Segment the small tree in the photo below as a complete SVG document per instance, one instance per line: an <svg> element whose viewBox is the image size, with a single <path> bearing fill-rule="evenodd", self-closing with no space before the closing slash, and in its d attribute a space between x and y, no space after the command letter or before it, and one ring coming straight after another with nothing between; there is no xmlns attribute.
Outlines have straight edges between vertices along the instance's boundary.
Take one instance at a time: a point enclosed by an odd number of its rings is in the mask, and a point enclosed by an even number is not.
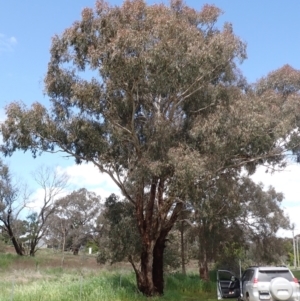
<svg viewBox="0 0 300 301"><path fill-rule="evenodd" d="M65 173L61 174L57 171L54 171L49 168L42 167L34 172L34 178L37 183L41 188L44 196L40 199L34 201L37 203L34 209L32 207L33 213L28 216L29 225L27 238L27 242L29 245L29 252L30 256L34 256L38 248L38 244L42 238L46 239L47 228L49 219L54 213L56 209L56 201L57 199L67 186L68 177Z"/></svg>
<svg viewBox="0 0 300 301"><path fill-rule="evenodd" d="M17 254L21 256L25 254L25 250L22 245L20 237L24 232L24 223L18 219L19 213L24 209L28 195L25 192L22 197L20 185L13 184L12 177L10 173L7 165L3 164L2 160L0 160L0 216L1 228L4 233L9 239L12 243L14 247Z"/></svg>

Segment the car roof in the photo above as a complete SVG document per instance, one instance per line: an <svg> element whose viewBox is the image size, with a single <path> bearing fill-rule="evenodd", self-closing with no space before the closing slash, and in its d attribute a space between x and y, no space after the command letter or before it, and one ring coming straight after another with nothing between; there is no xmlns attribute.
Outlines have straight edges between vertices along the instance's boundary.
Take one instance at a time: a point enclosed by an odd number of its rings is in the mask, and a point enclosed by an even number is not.
<svg viewBox="0 0 300 301"><path fill-rule="evenodd" d="M257 267L259 271L288 271L290 270L286 267L280 267L272 266L274 267L266 266L259 266L261 267Z"/></svg>

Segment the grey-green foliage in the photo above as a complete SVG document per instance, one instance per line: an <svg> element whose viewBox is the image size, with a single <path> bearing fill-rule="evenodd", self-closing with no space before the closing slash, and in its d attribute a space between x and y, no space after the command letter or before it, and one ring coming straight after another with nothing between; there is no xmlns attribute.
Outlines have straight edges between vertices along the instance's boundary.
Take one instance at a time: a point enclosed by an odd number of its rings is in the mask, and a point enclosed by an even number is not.
<svg viewBox="0 0 300 301"><path fill-rule="evenodd" d="M45 81L45 89L52 103L51 110L39 103L35 103L29 108L17 101L6 107L7 119L1 125L3 140L1 150L7 156L19 149L31 151L34 156L44 151L53 151L58 148L74 158L76 162L91 162L112 178L127 199L134 205L142 248L140 267L134 266L139 288L145 295L163 294L163 269L161 260L165 239L177 219L189 191L202 182L209 182L211 178L224 171L245 167L250 172L254 172L257 164L280 162L283 157L287 140L297 124L299 98L297 86L287 98L277 86L267 85L267 90L262 91L247 84L237 67L237 62L246 58L245 44L234 33L232 26L228 22L220 29L216 25L222 10L212 5L205 5L200 11L189 7L179 0L173 0L167 5L149 5L141 0L126 0L123 5L113 6L103 1L97 1L95 9L84 8L81 19L52 39L50 60ZM295 76L290 72L278 78L284 86L287 79ZM94 75L92 79L86 79L83 71L90 70ZM283 143L278 145L279 138Z"/></svg>
<svg viewBox="0 0 300 301"><path fill-rule="evenodd" d="M168 236L167 239L166 243L166 247L164 251L164 265L165 271L171 272L175 271L179 271L181 263L180 256L180 243L179 236L177 231L171 231Z"/></svg>
<svg viewBox="0 0 300 301"><path fill-rule="evenodd" d="M109 228L108 232L109 240L109 244L110 258L111 262L118 262L123 260L127 260L129 256L136 258L140 252L141 245L135 218L134 211L134 207L128 202L124 200L121 201L114 193L106 199L105 204L105 211L104 215L106 219L107 224Z"/></svg>
<svg viewBox="0 0 300 301"><path fill-rule="evenodd" d="M54 237L56 235L61 245L64 245L64 248L72 249L74 254L78 254L79 248L87 243L88 240L92 240L95 235L95 227L96 221L102 210L101 197L95 193L83 188L81 188L63 197L56 201L56 213L50 225L50 228Z"/></svg>
<svg viewBox="0 0 300 301"><path fill-rule="evenodd" d="M211 188L202 193L201 199L194 203L195 213L195 226L189 233L192 239L198 241L200 260L211 262L216 262L224 268L240 259L245 260L250 254L247 250L251 250L251 260L255 263L262 263L266 264L275 263L280 263L280 259L284 252L280 239L276 236L279 229L289 229L290 225L289 218L285 214L282 206L283 194L277 191L272 187L266 188L261 184L256 183L248 177L244 176L240 176L235 178L219 177Z"/></svg>
<svg viewBox="0 0 300 301"><path fill-rule="evenodd" d="M112 194L106 199L104 213L105 220L103 221L108 230L107 233L109 241L106 247L100 243L100 249L97 258L97 263L106 263L108 260L112 263L126 260L130 257L137 261L140 254L141 248L140 238L136 222L134 208L130 203L125 200L122 200L114 194ZM180 247L178 239L178 233L174 232L169 234L166 243L166 247L164 253L164 266L170 271L178 269L180 265Z"/></svg>

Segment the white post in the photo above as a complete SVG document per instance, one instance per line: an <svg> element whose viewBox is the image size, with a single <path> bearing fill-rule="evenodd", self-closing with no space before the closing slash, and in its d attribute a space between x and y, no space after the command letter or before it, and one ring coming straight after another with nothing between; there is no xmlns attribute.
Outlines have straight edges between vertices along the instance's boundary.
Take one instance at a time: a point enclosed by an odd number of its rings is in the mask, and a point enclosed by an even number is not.
<svg viewBox="0 0 300 301"><path fill-rule="evenodd" d="M89 254L92 254L92 249L93 248L89 247Z"/></svg>
<svg viewBox="0 0 300 301"><path fill-rule="evenodd" d="M294 269L296 269L296 248L295 243L294 230L294 226L292 231L293 235L293 245L294 259Z"/></svg>
<svg viewBox="0 0 300 301"><path fill-rule="evenodd" d="M299 268L299 254L298 239L299 238L297 235L296 240L296 245L297 259L297 265Z"/></svg>

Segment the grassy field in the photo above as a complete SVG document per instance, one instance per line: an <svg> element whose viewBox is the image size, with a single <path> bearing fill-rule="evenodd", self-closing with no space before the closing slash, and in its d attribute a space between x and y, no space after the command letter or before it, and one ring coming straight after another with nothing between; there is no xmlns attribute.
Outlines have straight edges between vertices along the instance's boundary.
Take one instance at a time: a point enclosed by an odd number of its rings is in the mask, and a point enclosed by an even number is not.
<svg viewBox="0 0 300 301"><path fill-rule="evenodd" d="M99 301L106 300L111 301L148 300L150 299L141 295L136 289L135 277L129 265L121 264L112 266L108 265L103 266L97 265L95 257L84 255L74 256L69 254L65 255L64 264L61 268L61 254L57 254L50 252L44 253L40 252L35 258L21 257L11 254L0 254L0 301L72 301L76 300L83 301ZM215 300L216 294L215 284L205 284L199 280L198 275L190 273L187 277L180 274L166 274L165 295L159 298L153 298L150 300L183 300L187 301L202 300Z"/></svg>
<svg viewBox="0 0 300 301"><path fill-rule="evenodd" d="M300 279L300 270L292 270L292 271L294 275L297 279Z"/></svg>
<svg viewBox="0 0 300 301"><path fill-rule="evenodd" d="M135 276L130 265L125 263L113 265L97 265L96 260L94 256L84 255L74 256L70 254L65 254L62 267L62 255L48 250L48 251L39 252L36 257L32 258L28 257L22 257L12 254L0 254L0 301L97 301L105 300L109 301L150 300L137 292L136 285ZM172 273L166 274L165 281L165 294L161 297L152 298L151 300L171 301L175 300L190 301L216 301L216 287L215 283L205 283L201 282L196 272L195 266L190 266L187 277L177 273ZM293 271L295 277L300 279L300 270Z"/></svg>

